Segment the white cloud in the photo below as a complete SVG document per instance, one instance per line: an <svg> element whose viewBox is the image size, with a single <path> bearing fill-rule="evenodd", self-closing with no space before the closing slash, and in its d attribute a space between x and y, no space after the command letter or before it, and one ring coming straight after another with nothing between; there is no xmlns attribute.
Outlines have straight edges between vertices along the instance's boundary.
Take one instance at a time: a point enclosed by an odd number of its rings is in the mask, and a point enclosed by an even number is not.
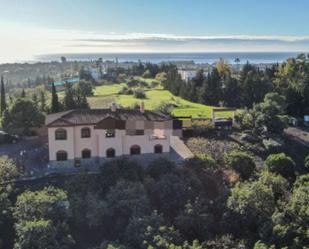
<svg viewBox="0 0 309 249"><path fill-rule="evenodd" d="M106 34L102 34L91 31L87 32L83 32L71 30L47 29L30 27L26 28L11 24L2 24L0 27L0 62L10 62L24 60L33 60L37 55L44 54L88 53L143 52L219 52L238 51L242 52L253 51L293 51L298 52L305 51L309 51L309 36L256 36L246 35L192 36L188 36L168 34L151 34L137 33L119 34L111 32Z"/></svg>

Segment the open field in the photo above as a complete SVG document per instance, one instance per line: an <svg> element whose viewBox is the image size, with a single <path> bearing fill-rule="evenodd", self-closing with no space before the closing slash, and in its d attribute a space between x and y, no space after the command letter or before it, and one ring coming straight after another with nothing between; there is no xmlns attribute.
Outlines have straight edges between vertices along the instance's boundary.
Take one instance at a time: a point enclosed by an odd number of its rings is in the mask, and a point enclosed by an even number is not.
<svg viewBox="0 0 309 249"><path fill-rule="evenodd" d="M109 106L113 101L125 107L132 107L138 104L142 101L145 103L145 108L150 110L154 110L158 108L162 103L167 102L175 106L172 112L173 115L178 116L191 116L196 117L207 118L211 117L211 110L215 107L190 102L179 97L175 96L168 91L164 90L160 87L154 88L156 89L145 90L146 94L146 99L141 100L136 98L132 95L119 95L118 93L126 84L117 84L107 85L96 87L94 92L94 96L87 98L91 108L105 108ZM229 117L233 114L231 112L227 112L220 115L227 117Z"/></svg>

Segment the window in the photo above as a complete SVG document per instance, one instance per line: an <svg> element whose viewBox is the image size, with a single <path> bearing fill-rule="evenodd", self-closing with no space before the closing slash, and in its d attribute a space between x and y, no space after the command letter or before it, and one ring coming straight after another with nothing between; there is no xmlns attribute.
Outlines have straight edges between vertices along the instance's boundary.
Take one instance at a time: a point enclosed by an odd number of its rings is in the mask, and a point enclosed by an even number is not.
<svg viewBox="0 0 309 249"><path fill-rule="evenodd" d="M133 136L140 135L144 135L144 130L126 130L126 135Z"/></svg>
<svg viewBox="0 0 309 249"><path fill-rule="evenodd" d="M159 154L163 152L163 148L162 145L158 144L154 146L154 153Z"/></svg>
<svg viewBox="0 0 309 249"><path fill-rule="evenodd" d="M82 128L81 131L81 138L90 138L91 136L91 132L90 128L85 127L87 128Z"/></svg>
<svg viewBox="0 0 309 249"><path fill-rule="evenodd" d="M109 129L107 130L106 131L106 135L105 133L106 138L116 137L115 136L115 130L113 129Z"/></svg>
<svg viewBox="0 0 309 249"><path fill-rule="evenodd" d="M141 154L141 150L140 146L136 145L132 145L134 146L131 146L130 150L130 154L133 155L137 155Z"/></svg>
<svg viewBox="0 0 309 249"><path fill-rule="evenodd" d="M67 157L67 152L65 151L58 151L56 154L56 160L59 161L66 161L68 156Z"/></svg>
<svg viewBox="0 0 309 249"><path fill-rule="evenodd" d="M106 156L107 158L111 158L115 157L115 150L112 148L110 148L106 150Z"/></svg>
<svg viewBox="0 0 309 249"><path fill-rule="evenodd" d="M84 149L82 152L82 158L85 159L86 158L90 158L91 156L91 151L88 149Z"/></svg>
<svg viewBox="0 0 309 249"><path fill-rule="evenodd" d="M66 140L67 138L67 133L65 129L60 128L56 130L55 133L55 140Z"/></svg>
<svg viewBox="0 0 309 249"><path fill-rule="evenodd" d="M135 135L144 135L144 130L136 130Z"/></svg>

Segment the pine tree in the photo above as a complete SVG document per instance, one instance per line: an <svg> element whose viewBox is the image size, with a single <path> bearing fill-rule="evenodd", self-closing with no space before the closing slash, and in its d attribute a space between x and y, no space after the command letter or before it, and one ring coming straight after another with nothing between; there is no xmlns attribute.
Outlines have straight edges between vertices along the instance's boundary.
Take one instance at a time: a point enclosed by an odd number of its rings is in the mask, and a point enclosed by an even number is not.
<svg viewBox="0 0 309 249"><path fill-rule="evenodd" d="M0 110L0 114L2 115L6 108L5 90L4 85L4 80L2 74L1 76L1 94L0 98L1 96Z"/></svg>
<svg viewBox="0 0 309 249"><path fill-rule="evenodd" d="M56 92L56 89L54 83L52 83L52 94L51 107L51 111L52 113L56 113L60 111L59 109L59 105L58 96Z"/></svg>

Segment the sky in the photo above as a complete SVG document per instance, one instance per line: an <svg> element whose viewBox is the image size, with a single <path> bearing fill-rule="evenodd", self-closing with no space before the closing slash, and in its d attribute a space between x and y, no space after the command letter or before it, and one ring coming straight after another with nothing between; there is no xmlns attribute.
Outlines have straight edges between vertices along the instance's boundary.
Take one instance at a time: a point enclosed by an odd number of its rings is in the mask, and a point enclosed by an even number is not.
<svg viewBox="0 0 309 249"><path fill-rule="evenodd" d="M48 54L82 53L149 52L258 52L263 51L309 52L309 0L303 0L154 0L38 0L0 0L0 63L35 59L37 55Z"/></svg>

